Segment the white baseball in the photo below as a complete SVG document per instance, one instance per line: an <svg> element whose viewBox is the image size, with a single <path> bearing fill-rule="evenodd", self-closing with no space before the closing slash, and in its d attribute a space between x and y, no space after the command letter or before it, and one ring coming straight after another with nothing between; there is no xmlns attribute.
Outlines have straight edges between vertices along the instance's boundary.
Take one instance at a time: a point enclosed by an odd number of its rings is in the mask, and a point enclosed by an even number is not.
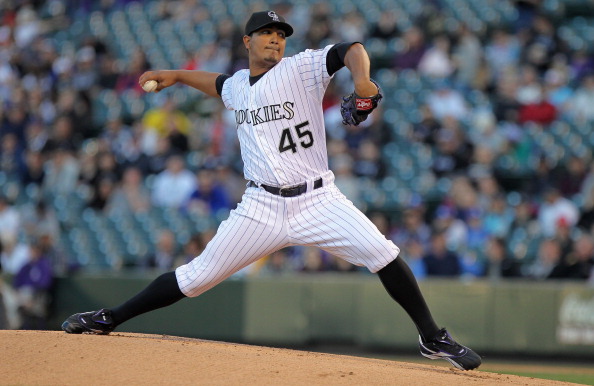
<svg viewBox="0 0 594 386"><path fill-rule="evenodd" d="M158 83L157 81L153 80L149 80L142 85L143 90L146 92L153 92L157 89Z"/></svg>

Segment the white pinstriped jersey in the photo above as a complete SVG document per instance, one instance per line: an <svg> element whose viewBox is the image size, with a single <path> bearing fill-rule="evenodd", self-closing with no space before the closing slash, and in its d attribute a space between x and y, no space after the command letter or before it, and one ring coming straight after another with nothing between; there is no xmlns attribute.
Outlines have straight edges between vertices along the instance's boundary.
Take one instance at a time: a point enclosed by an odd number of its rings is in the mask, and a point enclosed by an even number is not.
<svg viewBox="0 0 594 386"><path fill-rule="evenodd" d="M376 272L398 257L399 248L379 231L376 226L341 193L334 183L334 174L328 168L322 100L325 91L332 77L327 73L326 58L332 45L320 50L309 50L282 60L250 86L249 70L241 70L223 82L221 97L225 106L235 112L246 178L260 184L276 186L290 186L306 183L307 191L295 197L278 196L258 187L248 186L239 204L222 223L204 251L190 262L175 269L180 290L187 296L198 296L244 267L277 250L294 245L316 246L353 264L366 267L372 272ZM316 188L313 181L321 178L322 184Z"/></svg>
<svg viewBox="0 0 594 386"><path fill-rule="evenodd" d="M287 186L299 184L313 177L317 177L328 171L328 166L323 111L321 107L323 96L332 77L328 74L326 66L326 57L332 45L318 50L307 50L291 57L284 58L253 85L249 84L249 70L240 70L224 82L221 95L223 102L228 109L234 110L242 152L245 179L273 186Z"/></svg>

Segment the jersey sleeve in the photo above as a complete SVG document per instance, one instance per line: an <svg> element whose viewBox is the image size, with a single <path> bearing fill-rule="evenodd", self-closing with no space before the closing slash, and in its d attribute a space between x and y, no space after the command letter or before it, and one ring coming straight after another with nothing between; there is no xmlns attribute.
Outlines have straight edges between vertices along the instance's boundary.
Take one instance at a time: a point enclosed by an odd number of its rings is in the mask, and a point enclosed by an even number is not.
<svg viewBox="0 0 594 386"><path fill-rule="evenodd" d="M307 91L317 91L322 97L332 77L328 72L326 64L326 60L328 53L333 46L334 45L329 45L322 49L308 49L294 56L298 71Z"/></svg>
<svg viewBox="0 0 594 386"><path fill-rule="evenodd" d="M222 100L226 108L230 110L234 110L233 90L234 76L229 77L225 77L223 80L220 75L217 79L217 91L221 97ZM219 89L219 83L220 85L220 92Z"/></svg>
<svg viewBox="0 0 594 386"><path fill-rule="evenodd" d="M332 46L328 53L326 63L328 74L332 75L339 70L345 66L344 59L349 48L354 44L360 42L343 42Z"/></svg>
<svg viewBox="0 0 594 386"><path fill-rule="evenodd" d="M224 74L220 74L216 79L215 84L216 90L219 96L223 95L222 94L222 91L223 85L226 79L230 78L230 75Z"/></svg>

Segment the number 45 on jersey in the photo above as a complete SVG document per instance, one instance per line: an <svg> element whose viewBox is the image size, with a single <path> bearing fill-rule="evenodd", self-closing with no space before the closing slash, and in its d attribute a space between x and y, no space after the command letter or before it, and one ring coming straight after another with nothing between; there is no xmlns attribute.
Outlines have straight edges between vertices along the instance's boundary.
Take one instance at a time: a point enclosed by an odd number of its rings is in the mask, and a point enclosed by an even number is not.
<svg viewBox="0 0 594 386"><path fill-rule="evenodd" d="M311 131L307 129L307 125L308 127L310 122L306 121L301 123L294 126L293 130L298 138L300 146L304 148L308 148L312 146L314 142L313 136ZM291 128L289 127L282 130L279 146L279 152L284 152L290 150L294 153L297 152L297 144L294 138Z"/></svg>

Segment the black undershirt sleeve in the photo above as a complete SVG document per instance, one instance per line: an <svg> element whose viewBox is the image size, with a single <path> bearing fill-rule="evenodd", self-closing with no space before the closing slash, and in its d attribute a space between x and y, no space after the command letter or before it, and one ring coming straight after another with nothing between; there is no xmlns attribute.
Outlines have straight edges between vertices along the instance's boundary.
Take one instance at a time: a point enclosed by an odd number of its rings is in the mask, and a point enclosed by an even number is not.
<svg viewBox="0 0 594 386"><path fill-rule="evenodd" d="M218 95L221 96L222 92L223 85L226 79L230 78L232 76L225 74L220 74L216 79L215 84Z"/></svg>
<svg viewBox="0 0 594 386"><path fill-rule="evenodd" d="M326 65L329 75L332 75L345 66L344 62L344 58L350 46L359 42L344 42L336 44L329 50L326 61Z"/></svg>
<svg viewBox="0 0 594 386"><path fill-rule="evenodd" d="M351 45L358 42L342 42L334 45L329 51L327 57L326 64L329 75L333 75L335 73L343 67L344 67L344 58L348 49L349 49ZM217 92L221 97L223 85L226 79L230 78L231 76L226 74L222 74L217 77L216 82L216 88Z"/></svg>

